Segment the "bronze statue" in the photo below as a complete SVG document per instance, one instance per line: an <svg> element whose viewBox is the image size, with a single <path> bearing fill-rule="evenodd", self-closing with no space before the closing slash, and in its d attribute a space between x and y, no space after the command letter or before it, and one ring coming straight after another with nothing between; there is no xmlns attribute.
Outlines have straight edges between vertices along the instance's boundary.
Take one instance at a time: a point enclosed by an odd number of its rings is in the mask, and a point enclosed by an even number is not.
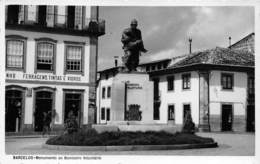
<svg viewBox="0 0 260 164"><path fill-rule="evenodd" d="M123 43L124 56L122 58L123 66L125 67L125 71L129 72L134 71L136 71L136 67L138 66L139 62L139 56L141 53L142 52L146 53L147 51L144 47L143 43L142 38L141 32L137 27L138 24L136 19L133 19L131 22L131 27L124 30L122 36L121 42Z"/></svg>

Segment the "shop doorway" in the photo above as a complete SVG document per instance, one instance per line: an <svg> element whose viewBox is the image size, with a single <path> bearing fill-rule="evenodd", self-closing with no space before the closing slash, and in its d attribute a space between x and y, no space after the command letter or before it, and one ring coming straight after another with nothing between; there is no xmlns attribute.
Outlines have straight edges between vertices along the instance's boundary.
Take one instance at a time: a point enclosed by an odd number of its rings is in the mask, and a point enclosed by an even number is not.
<svg viewBox="0 0 260 164"><path fill-rule="evenodd" d="M232 131L233 117L232 109L232 105L223 104L222 107L222 131Z"/></svg>
<svg viewBox="0 0 260 164"><path fill-rule="evenodd" d="M253 105L248 105L247 108L247 131L250 132L254 132L255 130L255 106Z"/></svg>
<svg viewBox="0 0 260 164"><path fill-rule="evenodd" d="M35 109L34 116L35 120L34 121L34 130L37 131L42 131L43 129L44 111L47 115L47 113L52 111L53 97L53 93L48 91L39 91L37 92L36 93Z"/></svg>
<svg viewBox="0 0 260 164"><path fill-rule="evenodd" d="M5 111L5 131L8 132L19 132L21 128L21 118L23 102L22 95L22 91L14 90L10 90L6 91Z"/></svg>
<svg viewBox="0 0 260 164"><path fill-rule="evenodd" d="M64 118L65 116L64 121L65 121L69 118L69 114L71 113L75 116L79 126L80 126L81 118L81 94L79 93L65 93L65 111Z"/></svg>

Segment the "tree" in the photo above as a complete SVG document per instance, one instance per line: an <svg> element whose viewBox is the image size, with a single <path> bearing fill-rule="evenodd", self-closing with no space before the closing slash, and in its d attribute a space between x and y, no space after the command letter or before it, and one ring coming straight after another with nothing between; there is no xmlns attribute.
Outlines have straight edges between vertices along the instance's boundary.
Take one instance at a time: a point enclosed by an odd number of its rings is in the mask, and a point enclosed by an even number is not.
<svg viewBox="0 0 260 164"><path fill-rule="evenodd" d="M78 123L76 117L73 112L74 111L70 111L68 115L68 117L65 121L65 133L71 134L78 131L79 128Z"/></svg>
<svg viewBox="0 0 260 164"><path fill-rule="evenodd" d="M184 133L188 133L193 134L195 133L195 125L192 119L192 117L190 111L188 111L185 117L184 124L182 128L182 132Z"/></svg>

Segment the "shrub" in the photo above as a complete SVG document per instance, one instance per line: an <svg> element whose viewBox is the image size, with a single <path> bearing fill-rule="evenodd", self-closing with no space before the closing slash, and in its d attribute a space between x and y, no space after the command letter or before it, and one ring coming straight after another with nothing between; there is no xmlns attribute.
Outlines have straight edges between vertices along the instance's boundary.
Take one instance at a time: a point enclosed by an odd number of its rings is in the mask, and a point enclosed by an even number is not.
<svg viewBox="0 0 260 164"><path fill-rule="evenodd" d="M79 128L77 120L75 116L72 111L70 113L69 111L68 117L65 121L65 133L71 134L78 131Z"/></svg>
<svg viewBox="0 0 260 164"><path fill-rule="evenodd" d="M214 140L210 138L205 138L189 133L177 133L173 134L165 132L155 132L151 131L145 132L106 132L98 133L93 129L89 129L85 130L80 130L74 133L69 134L65 134L51 138L45 143L52 145L63 145L86 146L101 146L124 145L167 145L182 144L205 143L214 142Z"/></svg>
<svg viewBox="0 0 260 164"><path fill-rule="evenodd" d="M185 133L189 133L194 134L195 132L195 125L192 119L190 111L189 113L188 111L185 117L184 124L182 128L182 132Z"/></svg>

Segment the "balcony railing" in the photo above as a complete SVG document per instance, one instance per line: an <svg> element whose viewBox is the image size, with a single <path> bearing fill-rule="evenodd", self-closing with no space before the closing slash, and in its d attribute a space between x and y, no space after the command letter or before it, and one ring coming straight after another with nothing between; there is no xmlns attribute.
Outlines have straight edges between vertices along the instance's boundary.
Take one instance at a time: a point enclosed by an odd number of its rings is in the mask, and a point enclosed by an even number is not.
<svg viewBox="0 0 260 164"><path fill-rule="evenodd" d="M19 17L11 18L7 19L6 22L7 25L33 25L37 27L59 28L74 30L81 31L85 31L90 33L103 34L105 33L105 20L101 19L93 18L87 18L83 19L82 17L74 17L67 15L48 14L45 16L38 16L38 20L34 19L30 20L28 19L24 19L24 16L19 15Z"/></svg>

